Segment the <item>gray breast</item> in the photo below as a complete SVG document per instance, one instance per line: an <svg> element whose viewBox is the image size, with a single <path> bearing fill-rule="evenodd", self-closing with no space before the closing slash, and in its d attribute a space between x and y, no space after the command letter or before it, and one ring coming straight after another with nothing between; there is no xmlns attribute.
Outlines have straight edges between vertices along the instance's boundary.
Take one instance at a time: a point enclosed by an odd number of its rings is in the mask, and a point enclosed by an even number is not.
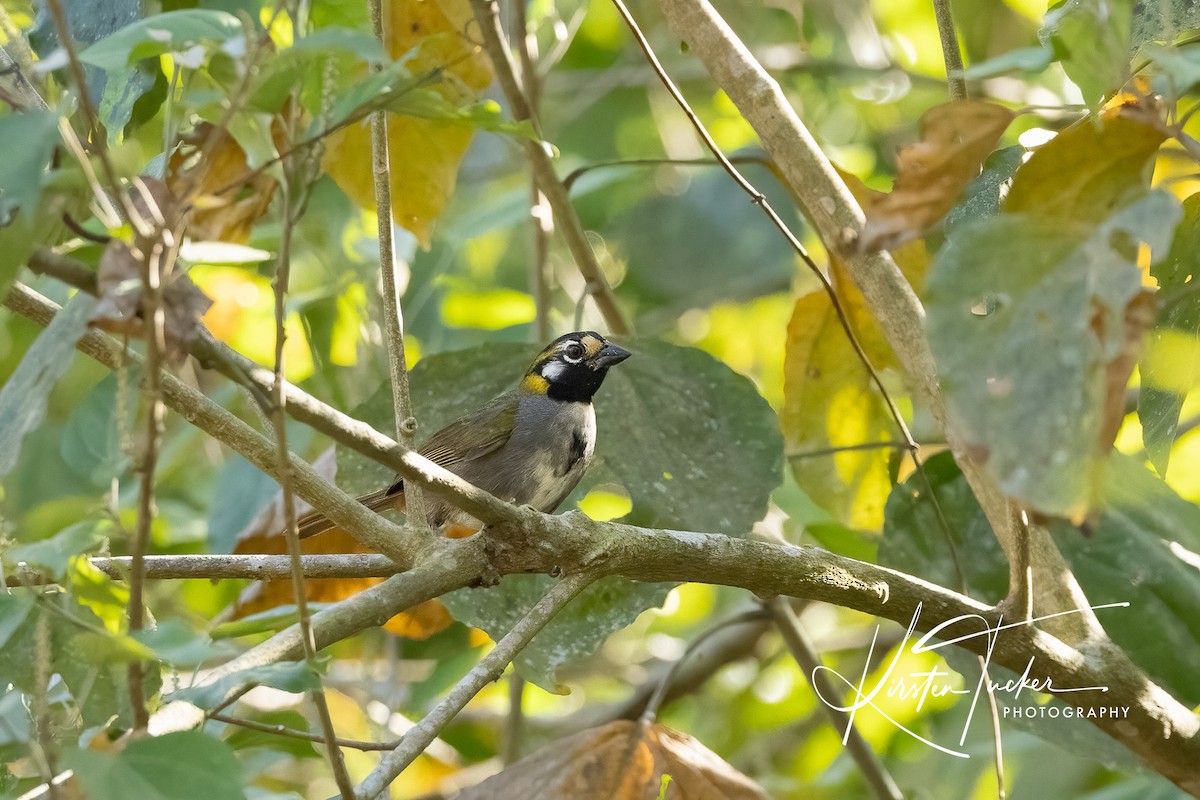
<svg viewBox="0 0 1200 800"><path fill-rule="evenodd" d="M594 409L590 403L556 401L541 395L523 395L519 402L512 436L504 446L483 457L455 465L451 469L467 480L501 498L520 505L527 504L543 512L553 512L579 482L593 456L595 444L596 428ZM438 524L447 519L459 524L472 524L468 517L445 506L431 523Z"/></svg>

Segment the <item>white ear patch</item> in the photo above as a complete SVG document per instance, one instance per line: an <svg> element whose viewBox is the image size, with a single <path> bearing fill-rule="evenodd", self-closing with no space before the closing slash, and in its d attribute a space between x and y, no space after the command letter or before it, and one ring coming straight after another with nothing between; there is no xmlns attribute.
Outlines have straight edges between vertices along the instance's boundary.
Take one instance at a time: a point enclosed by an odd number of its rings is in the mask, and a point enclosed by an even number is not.
<svg viewBox="0 0 1200 800"><path fill-rule="evenodd" d="M552 360L545 363L540 370L542 377L551 382L556 381L563 374L565 367L562 363Z"/></svg>

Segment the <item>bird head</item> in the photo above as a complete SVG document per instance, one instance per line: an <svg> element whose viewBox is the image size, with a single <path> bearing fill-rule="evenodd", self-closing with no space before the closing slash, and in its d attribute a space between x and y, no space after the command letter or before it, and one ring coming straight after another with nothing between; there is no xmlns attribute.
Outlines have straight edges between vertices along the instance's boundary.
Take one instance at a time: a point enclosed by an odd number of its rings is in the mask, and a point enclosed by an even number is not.
<svg viewBox="0 0 1200 800"><path fill-rule="evenodd" d="M600 334L588 330L566 334L553 341L537 356L520 384L523 392L547 395L553 399L589 403L602 382L609 368L629 357L630 352L604 339Z"/></svg>

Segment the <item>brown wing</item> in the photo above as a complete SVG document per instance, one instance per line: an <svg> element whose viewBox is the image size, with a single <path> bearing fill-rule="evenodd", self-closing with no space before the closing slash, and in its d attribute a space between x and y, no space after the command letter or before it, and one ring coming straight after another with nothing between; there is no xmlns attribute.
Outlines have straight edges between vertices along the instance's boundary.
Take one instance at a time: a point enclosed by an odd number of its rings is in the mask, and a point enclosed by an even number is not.
<svg viewBox="0 0 1200 800"><path fill-rule="evenodd" d="M515 391L498 396L476 411L452 422L431 436L418 450L420 454L442 467L449 468L460 462L479 458L500 448L510 439L514 428L518 401Z"/></svg>

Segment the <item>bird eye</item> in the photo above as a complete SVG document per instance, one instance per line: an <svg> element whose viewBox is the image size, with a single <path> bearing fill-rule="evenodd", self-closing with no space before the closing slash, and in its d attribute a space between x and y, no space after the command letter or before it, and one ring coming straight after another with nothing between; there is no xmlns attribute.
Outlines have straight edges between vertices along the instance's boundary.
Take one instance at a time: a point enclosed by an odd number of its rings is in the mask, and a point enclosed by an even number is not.
<svg viewBox="0 0 1200 800"><path fill-rule="evenodd" d="M566 360L572 363L577 363L582 360L585 352L583 347L577 342L571 342L565 347L564 354Z"/></svg>

